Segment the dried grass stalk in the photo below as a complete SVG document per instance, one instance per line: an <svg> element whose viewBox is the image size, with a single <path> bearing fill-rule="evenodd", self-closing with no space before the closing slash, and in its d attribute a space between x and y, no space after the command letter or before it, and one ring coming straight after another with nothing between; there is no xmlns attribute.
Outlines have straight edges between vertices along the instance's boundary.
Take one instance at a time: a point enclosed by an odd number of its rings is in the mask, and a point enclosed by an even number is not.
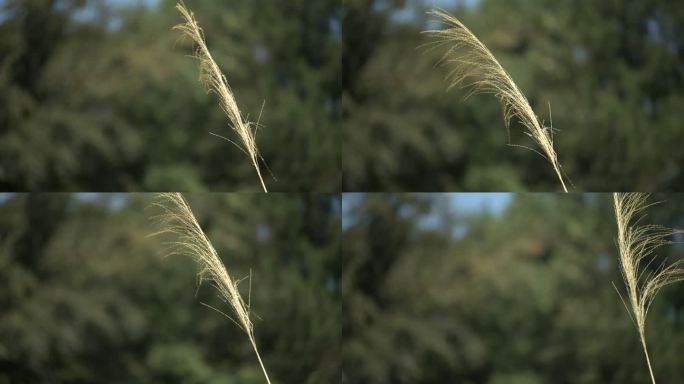
<svg viewBox="0 0 684 384"><path fill-rule="evenodd" d="M178 2L176 7L184 19L184 23L174 26L173 30L179 30L196 44L195 56L199 62L200 80L207 90L218 95L221 107L231 123L233 129L240 139L241 145L236 143L231 140L219 135L213 134L227 140L235 145L249 157L256 171L264 191L267 192L260 170L258 161L261 157L258 151L255 139L256 133L259 127L259 123L254 123L243 118L237 104L233 93L224 75L213 58L206 44L203 31L194 17L193 13L186 8L183 2Z"/></svg>
<svg viewBox="0 0 684 384"><path fill-rule="evenodd" d="M204 281L210 281L219 292L223 300L229 305L235 317L227 316L241 329L246 333L256 355L266 380L270 384L269 378L257 348L254 334L253 325L250 319L250 305L245 303L239 292L237 282L232 279L211 243L201 228L187 202L180 193L160 193L153 204L161 209L162 213L154 218L161 229L156 234L169 233L175 235L178 239L170 243L169 254L182 254L190 256L197 261L201 268L199 275L200 283Z"/></svg>
<svg viewBox="0 0 684 384"><path fill-rule="evenodd" d="M638 331L653 384L656 384L647 348L645 332L645 322L648 311L659 290L664 286L684 280L684 271L681 259L667 266L663 264L653 270L648 268L652 262L655 250L661 246L672 243L668 238L679 231L657 225L650 225L638 224L644 214L644 210L653 204L646 204L648 195L643 193L613 193L613 200L618 230L617 244L619 249L619 264L627 291L628 302L622 299Z"/></svg>
<svg viewBox="0 0 684 384"><path fill-rule="evenodd" d="M443 10L434 10L429 13L439 18L446 25L445 29L425 31L428 35L434 39L433 45L449 47L441 62L452 67L448 75L449 89L460 84L466 88L470 88L468 96L478 93L490 93L496 95L502 105L505 125L510 138L510 123L513 118L517 118L525 128L525 133L541 148L541 152L527 147L523 147L538 153L551 164L565 192L567 188L562 173L562 169L553 145L553 133L555 129L551 126L547 127L537 117L526 98L514 82L487 47L459 20ZM467 84L466 79L475 79Z"/></svg>

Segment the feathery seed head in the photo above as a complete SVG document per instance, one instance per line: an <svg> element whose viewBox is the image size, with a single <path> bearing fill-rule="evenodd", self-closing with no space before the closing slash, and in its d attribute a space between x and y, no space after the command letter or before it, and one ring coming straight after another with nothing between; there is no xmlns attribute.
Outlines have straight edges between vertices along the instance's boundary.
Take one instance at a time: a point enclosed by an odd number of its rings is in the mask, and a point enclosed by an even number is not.
<svg viewBox="0 0 684 384"><path fill-rule="evenodd" d="M544 126L535 114L526 98L488 48L459 20L445 11L441 10L434 10L428 13L439 18L446 25L445 29L424 31L434 39L432 45L449 47L442 58L442 63L452 67L448 75L449 84L448 89L461 85L465 88L470 88L466 98L476 93L490 93L495 95L499 100L502 106L505 125L510 138L510 126L512 119L517 118L525 128L525 133L541 148L541 152L525 146L539 154L550 162L565 192L567 191L557 154L554 149L553 140L553 128ZM474 80L467 82L468 78Z"/></svg>
<svg viewBox="0 0 684 384"><path fill-rule="evenodd" d="M160 193L152 205L161 208L162 213L154 218L161 230L156 234L169 233L176 235L176 240L170 243L169 254L182 254L192 257L200 265L200 271L198 275L200 282L207 281L211 282L219 292L224 300L233 310L236 317L235 323L251 337L253 333L253 327L249 315L249 311L239 292L236 281L231 278L213 246L201 228L187 202L180 193Z"/></svg>
<svg viewBox="0 0 684 384"><path fill-rule="evenodd" d="M199 281L210 281L233 311L235 318L226 315L241 329L246 333L268 384L271 383L258 351L254 334L253 325L250 319L250 310L249 305L245 303L239 292L237 282L232 279L211 243L200 226L189 205L180 193L160 193L152 204L163 211L154 218L161 230L153 235L168 233L176 236L176 240L170 243L169 254L181 254L190 256L200 264Z"/></svg>
<svg viewBox="0 0 684 384"><path fill-rule="evenodd" d="M643 347L652 381L655 384L655 381L646 345L645 324L648 311L659 290L667 285L684 280L684 270L681 265L684 260L680 259L669 265L662 264L653 270L648 269L654 259L656 248L673 243L669 238L676 233L683 232L657 225L638 224L644 216L644 211L653 204L647 204L648 194L642 193L613 193L613 201L618 231L617 243L619 252L619 265L626 286L629 305L622 300L636 326Z"/></svg>
<svg viewBox="0 0 684 384"><path fill-rule="evenodd" d="M172 29L181 31L183 35L188 37L196 44L195 55L199 63L200 80L208 92L214 93L219 97L220 107L228 117L233 129L240 139L241 145L221 136L217 136L225 139L235 145L249 157L256 171L264 191L267 192L260 170L258 161L261 157L258 151L256 143L256 133L260 124L251 122L243 118L239 109L233 93L224 75L213 58L206 44L203 31L197 22L192 12L187 9L182 1L176 4L176 8L186 22L175 26Z"/></svg>

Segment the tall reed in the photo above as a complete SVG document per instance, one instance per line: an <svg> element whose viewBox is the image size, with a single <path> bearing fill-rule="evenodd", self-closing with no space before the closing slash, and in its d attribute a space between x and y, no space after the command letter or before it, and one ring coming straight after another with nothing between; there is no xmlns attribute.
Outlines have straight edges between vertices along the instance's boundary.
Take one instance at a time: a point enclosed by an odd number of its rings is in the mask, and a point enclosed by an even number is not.
<svg viewBox="0 0 684 384"><path fill-rule="evenodd" d="M228 316L247 336L255 353L267 383L271 384L268 375L257 348L254 333L253 324L250 318L250 310L249 303L245 303L238 289L237 282L232 279L211 243L200 226L189 205L180 193L160 193L152 204L158 207L163 211L155 219L161 230L155 234L169 233L177 237L170 245L169 254L182 254L190 256L197 261L201 268L199 275L200 283L204 281L210 281L219 292L222 298L231 308L236 318Z"/></svg>
<svg viewBox="0 0 684 384"><path fill-rule="evenodd" d="M433 45L449 47L441 61L451 67L448 77L450 89L460 84L464 87L470 88L468 96L478 93L490 93L495 95L499 100L502 106L505 125L510 138L510 124L512 119L516 118L523 124L526 134L541 148L541 152L528 147L523 147L538 153L550 163L560 182L564 191L568 192L562 173L562 169L557 154L554 149L553 138L554 128L545 126L535 114L526 98L492 53L461 21L443 10L434 10L429 13L439 18L446 25L445 29L424 31L434 40ZM476 79L469 83L465 83L465 79Z"/></svg>
<svg viewBox="0 0 684 384"><path fill-rule="evenodd" d="M206 44L203 31L194 17L193 13L186 8L183 2L178 2L176 8L186 22L173 27L174 30L179 30L196 44L195 56L199 62L200 80L204 85L208 92L214 92L219 98L219 104L231 123L233 130L237 133L242 145L236 143L228 138L215 134L214 135L222 138L232 143L249 157L255 169L264 192L268 192L261 174L258 161L261 157L258 151L255 137L260 124L251 122L243 118L237 104L233 93L224 75L213 58Z"/></svg>
<svg viewBox="0 0 684 384"><path fill-rule="evenodd" d="M619 251L619 260L620 268L627 291L628 302L623 301L627 310L637 329L644 353L652 382L656 384L647 347L645 328L646 317L649 309L659 290L664 286L684 280L684 271L681 259L669 265L662 264L654 269L649 269L656 249L664 245L673 243L669 239L673 234L682 232L657 225L650 225L638 224L644 215L644 210L650 206L647 202L648 195L641 193L613 193L613 200L618 232L617 243Z"/></svg>

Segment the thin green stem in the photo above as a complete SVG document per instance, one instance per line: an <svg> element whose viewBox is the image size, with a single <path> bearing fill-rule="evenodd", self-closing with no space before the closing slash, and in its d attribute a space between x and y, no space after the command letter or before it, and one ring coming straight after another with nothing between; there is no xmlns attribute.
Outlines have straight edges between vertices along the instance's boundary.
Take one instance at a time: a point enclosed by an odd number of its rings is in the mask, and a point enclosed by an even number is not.
<svg viewBox="0 0 684 384"><path fill-rule="evenodd" d="M568 190L564 182L559 169L557 165L553 163L553 167L562 185L564 192L567 193L568 191Z"/></svg>
<svg viewBox="0 0 684 384"><path fill-rule="evenodd" d="M264 375L266 379L268 384L272 384L271 383L264 365L262 361L255 342L253 338L250 338L250 340L256 355L261 368Z"/></svg>
<svg viewBox="0 0 684 384"><path fill-rule="evenodd" d="M259 166L258 165L257 160L253 159L253 163L255 167L257 174L261 183L261 185L265 193L269 193L268 192L262 177Z"/></svg>
<svg viewBox="0 0 684 384"><path fill-rule="evenodd" d="M645 336L641 333L641 338L642 344L646 359L651 379L653 384L656 384L649 356L646 344Z"/></svg>

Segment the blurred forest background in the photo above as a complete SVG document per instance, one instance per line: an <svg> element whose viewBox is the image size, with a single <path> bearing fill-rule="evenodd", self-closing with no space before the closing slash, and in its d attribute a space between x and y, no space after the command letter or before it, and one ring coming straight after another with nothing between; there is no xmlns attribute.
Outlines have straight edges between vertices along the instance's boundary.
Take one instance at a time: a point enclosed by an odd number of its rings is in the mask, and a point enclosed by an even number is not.
<svg viewBox="0 0 684 384"><path fill-rule="evenodd" d="M0 214L0 383L158 383L263 384L264 378L246 336L228 318L202 305L201 301L224 311L229 311L209 284L196 287L197 266L189 257L177 256L163 258L165 237L147 237L157 230L148 218L159 211L150 207L151 194L105 195L32 194L28 195L2 195ZM188 202L234 279L248 276L252 269L251 298L257 344L274 383L339 383L341 339L340 266L340 195L253 195L187 194ZM240 285L244 296L250 291L247 280Z"/></svg>
<svg viewBox="0 0 684 384"><path fill-rule="evenodd" d="M616 227L610 194L569 195L539 194L512 195L498 208L472 211L454 203L472 198L471 194L437 195L368 195L345 195L343 201L343 369L346 383L384 383L563 384L642 384L651 381L636 330L612 283L624 294L614 239ZM655 377L660 383L684 383L684 287L680 284L664 288L651 306L646 329ZM666 200L650 208L645 221L684 229L684 195L655 195L651 201ZM659 256L671 261L684 256L683 245L662 247Z"/></svg>
<svg viewBox="0 0 684 384"><path fill-rule="evenodd" d="M179 40L180 33L170 29L182 20L175 8L176 0L0 0L0 189L44 191L213 190L260 190L259 182L248 158L231 144L208 134L212 132L235 138L214 96L207 95L198 81L198 70L190 42ZM236 0L230 1L186 0L204 29L209 48L226 75L243 113L256 120L265 101L257 144L276 181L265 171L265 180L270 190L307 191L338 191L340 186L340 136L341 4L339 0Z"/></svg>
<svg viewBox="0 0 684 384"><path fill-rule="evenodd" d="M534 152L509 146L498 101L491 95L480 95L464 100L465 90L446 91L447 67L435 67L445 50L420 47L429 41L420 31L442 27L424 12L440 6L458 17L488 46L527 97L537 115L548 122L550 102L558 158L577 190L592 191L639 190L653 191L684 190L684 131L681 107L684 103L684 2L663 0L346 0L343 21L343 188L350 191L391 190L416 191L461 190L482 191L561 190L550 166ZM511 129L513 145L532 145L517 123Z"/></svg>

